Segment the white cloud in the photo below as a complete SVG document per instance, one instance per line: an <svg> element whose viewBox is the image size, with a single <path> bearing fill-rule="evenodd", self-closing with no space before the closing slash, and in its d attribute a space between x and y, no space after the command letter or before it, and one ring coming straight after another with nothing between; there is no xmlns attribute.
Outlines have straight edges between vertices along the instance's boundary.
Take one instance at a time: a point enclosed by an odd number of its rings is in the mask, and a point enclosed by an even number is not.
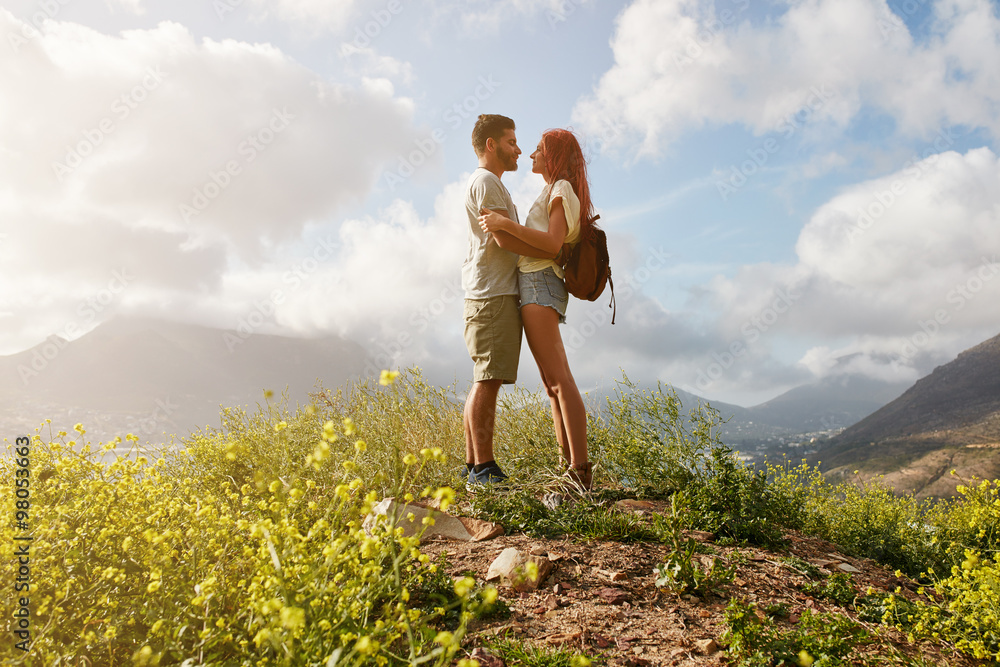
<svg viewBox="0 0 1000 667"><path fill-rule="evenodd" d="M717 11L710 0L637 0L620 14L612 41L615 63L589 95L578 103L573 116L589 133L606 135L609 125L623 128L605 143L636 146L637 155L658 155L685 130L709 124L741 123L760 135L780 128L797 114L807 113L811 124L842 129L865 107L891 114L904 132L923 136L941 126L964 125L987 128L995 135L1000 134L1000 67L1000 24L992 4L984 0L940 0L934 4L932 36L918 44L883 0L792 0L782 15L761 24L750 21L749 0L738 0Z"/></svg>
<svg viewBox="0 0 1000 667"><path fill-rule="evenodd" d="M340 54L344 61L348 72L364 81L373 79L386 82L391 86L391 81L397 81L409 85L413 80L412 64L388 56L380 54L370 47L358 47L350 43L341 45Z"/></svg>
<svg viewBox="0 0 1000 667"><path fill-rule="evenodd" d="M226 40L197 42L187 29L173 22L111 36L68 22L48 21L35 33L5 10L0 10L0 34L20 36L0 65L0 232L7 235L0 249L3 276L12 278L0 296L11 316L4 320L6 345L23 346L79 320L80 303L106 289L114 271L128 268L136 279L104 309L101 319L113 308L160 309L164 304L183 309L221 289L223 277L236 266L266 264L276 247L299 239L308 225L322 223L346 205L362 201L375 184L383 165L413 145L412 104L381 85L357 88L328 84L272 46Z"/></svg>
<svg viewBox="0 0 1000 667"><path fill-rule="evenodd" d="M356 13L356 6L365 3L361 0L251 0L251 4L254 9L255 20L265 21L273 17L286 22L295 24L302 28L307 28L317 34L322 30L338 31L345 28ZM386 15L386 21L391 20L393 14L383 8ZM396 0L401 5L403 0Z"/></svg>
<svg viewBox="0 0 1000 667"><path fill-rule="evenodd" d="M432 17L455 19L462 31L496 31L503 22L537 16L544 12L549 24L554 27L565 21L578 9L593 0L422 0L276 0L250 0L254 18L263 21L273 18L289 23L315 37L323 32L344 33L356 47L366 47L399 17L405 16L408 27L417 22L416 15L419 11L421 18ZM138 2L142 0L118 0L122 2Z"/></svg>
<svg viewBox="0 0 1000 667"><path fill-rule="evenodd" d="M438 11L449 13L458 13L463 31L496 31L508 20L522 20L543 13L549 26L553 29L569 19L571 15L590 0L437 0Z"/></svg>
<svg viewBox="0 0 1000 667"><path fill-rule="evenodd" d="M1000 160L989 148L978 148L963 155L950 151L911 163L892 174L849 187L818 209L801 231L796 248L799 260L794 266L762 264L743 267L734 278L717 277L708 288L720 315L719 330L740 333L742 341L751 343L776 334L852 342L812 347L800 362L813 373L845 372L844 360L851 357L849 367L875 377L915 378L966 348L996 334L1000 321L995 305L1000 296Z"/></svg>
<svg viewBox="0 0 1000 667"><path fill-rule="evenodd" d="M144 0L106 0L108 5L113 9L117 6L123 9L127 12L136 15L143 15L146 10Z"/></svg>

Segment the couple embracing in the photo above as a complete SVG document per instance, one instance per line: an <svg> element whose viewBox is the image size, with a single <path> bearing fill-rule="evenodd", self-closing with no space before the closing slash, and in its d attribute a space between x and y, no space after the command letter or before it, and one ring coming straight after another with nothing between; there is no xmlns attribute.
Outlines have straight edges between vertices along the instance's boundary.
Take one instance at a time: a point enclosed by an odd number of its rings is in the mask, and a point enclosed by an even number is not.
<svg viewBox="0 0 1000 667"><path fill-rule="evenodd" d="M472 133L472 143L480 165L469 179L466 206L469 223L469 254L463 266L462 281L465 294L465 341L474 365L474 381L464 408L467 483L471 486L500 482L507 478L493 456L493 436L497 397L502 384L515 384L523 330L551 404L556 437L568 468L566 475L574 486L590 489L591 469L587 451L587 417L584 404L569 367L558 325L564 323L568 297L562 269L554 259L564 245L579 241L582 221L592 220L593 212L584 158L577 138L567 130L550 130L544 133L531 157L533 172L543 176L547 184L522 223L501 177L505 171L515 171L520 150L517 144L514 121L501 115L480 114Z"/></svg>

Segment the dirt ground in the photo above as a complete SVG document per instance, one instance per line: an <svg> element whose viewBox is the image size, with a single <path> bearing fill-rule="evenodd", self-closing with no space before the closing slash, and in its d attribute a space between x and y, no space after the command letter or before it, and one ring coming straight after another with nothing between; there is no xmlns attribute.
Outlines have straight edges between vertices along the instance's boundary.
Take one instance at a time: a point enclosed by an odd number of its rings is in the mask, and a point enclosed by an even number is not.
<svg viewBox="0 0 1000 667"><path fill-rule="evenodd" d="M421 550L434 557L446 552L453 577L472 572L482 581L495 558L509 546L548 559L555 567L536 591L518 592L501 581L492 581L513 613L506 619L474 621L464 645L481 659L484 639L504 632L528 644L570 648L594 658L594 664L618 667L730 665L721 637L725 628L724 611L731 597L755 602L760 608L779 602L788 606L789 617L776 622L791 626L806 609L844 614L857 621L857 613L799 589L809 580L777 559L795 555L816 565L822 573L850 571L855 589L862 595L869 586L880 592L901 589L906 596L915 600L917 584L869 560L845 556L830 543L788 531L789 551L778 554L751 547L722 547L714 544L712 534L695 532L692 536L711 547L712 556L698 554L696 558L721 558L724 563L738 565L732 582L705 599L669 593L655 586L654 568L664 562L669 550L662 544L589 541L571 538L552 540L532 538L522 534L506 535L485 542L425 541ZM988 664L954 655L942 644L910 644L901 633L859 621L876 639L859 647L857 658L879 655L886 659L895 652L927 660L927 664L967 666ZM663 503L645 501L627 509L634 512L664 511ZM504 663L487 659L483 667L501 667Z"/></svg>

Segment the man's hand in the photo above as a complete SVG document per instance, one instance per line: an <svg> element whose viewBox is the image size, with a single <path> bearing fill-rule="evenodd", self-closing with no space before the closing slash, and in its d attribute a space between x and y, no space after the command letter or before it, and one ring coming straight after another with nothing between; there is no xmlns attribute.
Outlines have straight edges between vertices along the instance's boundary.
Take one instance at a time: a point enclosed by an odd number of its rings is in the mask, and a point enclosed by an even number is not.
<svg viewBox="0 0 1000 667"><path fill-rule="evenodd" d="M512 221L505 216L496 211L484 208L480 208L480 213L479 222L480 226L485 233L490 233L498 231L507 231Z"/></svg>

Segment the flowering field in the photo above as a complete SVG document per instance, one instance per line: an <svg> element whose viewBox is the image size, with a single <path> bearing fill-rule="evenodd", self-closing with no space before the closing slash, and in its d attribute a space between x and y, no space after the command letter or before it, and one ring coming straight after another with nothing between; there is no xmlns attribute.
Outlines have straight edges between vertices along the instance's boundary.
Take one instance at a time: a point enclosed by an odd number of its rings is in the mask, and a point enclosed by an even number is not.
<svg viewBox="0 0 1000 667"><path fill-rule="evenodd" d="M10 627L0 645L4 665L433 665L472 664L463 645L471 621L490 612L498 591L470 577L448 577L442 563L422 553L420 542L384 520L362 527L371 507L385 496L437 501L443 510L457 501L486 517L515 526L526 510L510 501L468 504L465 492L451 489L464 456L460 402L452 389L426 385L416 370L317 395L314 405L291 412L272 402L256 414L226 409L220 428L197 433L161 452L111 458L110 450L136 442L133 436L103 444L89 443L82 424L70 433L36 433L28 444L12 442L0 468L7 491L0 571L8 588L3 610ZM928 582L918 601L890 595L872 601L881 622L910 634L913 640L937 641L974 657L1000 658L1000 558L997 554L1000 486L986 482L964 488L962 497L932 506L877 487L831 486L810 467L773 468L768 475L743 468L714 437L718 416L703 408L684 421L675 395L661 390L639 391L625 379L616 398L591 413L590 438L600 486L631 496L674 497L675 517L730 542L781 548L781 526L818 536ZM498 413L496 452L524 497L550 483L559 467L548 407L535 395L516 391L505 395ZM636 525L634 539L664 539L665 533ZM29 618L17 615L28 599Z"/></svg>

